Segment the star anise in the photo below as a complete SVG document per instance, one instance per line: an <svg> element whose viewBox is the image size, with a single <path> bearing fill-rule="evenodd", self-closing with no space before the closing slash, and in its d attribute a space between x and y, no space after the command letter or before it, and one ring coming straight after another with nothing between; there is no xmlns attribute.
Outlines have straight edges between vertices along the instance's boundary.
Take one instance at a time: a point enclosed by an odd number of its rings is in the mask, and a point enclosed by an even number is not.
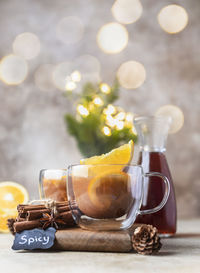
<svg viewBox="0 0 200 273"><path fill-rule="evenodd" d="M44 213L43 215L44 217L40 220L43 225L43 229L45 229L49 227L55 227L57 229L59 228L59 224L61 225L65 225L65 223L61 218L60 220L59 215L49 215L48 213Z"/></svg>

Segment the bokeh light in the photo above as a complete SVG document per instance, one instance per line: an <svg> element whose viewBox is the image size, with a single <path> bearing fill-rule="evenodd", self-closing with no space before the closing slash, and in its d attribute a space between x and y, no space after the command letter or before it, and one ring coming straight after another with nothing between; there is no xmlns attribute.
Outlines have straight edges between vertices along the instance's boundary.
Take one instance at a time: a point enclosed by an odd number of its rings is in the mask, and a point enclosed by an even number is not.
<svg viewBox="0 0 200 273"><path fill-rule="evenodd" d="M127 46L128 40L128 33L125 27L118 23L108 23L100 28L97 35L97 43L101 50L106 53L111 54L115 54L120 52Z"/></svg>
<svg viewBox="0 0 200 273"><path fill-rule="evenodd" d="M110 104L109 104L105 110L104 108L104 112L103 110L104 114L108 115L112 115L112 114L116 113L117 109L116 111L116 107Z"/></svg>
<svg viewBox="0 0 200 273"><path fill-rule="evenodd" d="M178 5L168 5L161 9L161 10L158 15L158 21L162 29L168 33L172 34L177 33L183 30L186 26L188 22L188 15L185 9L182 7Z"/></svg>
<svg viewBox="0 0 200 273"><path fill-rule="evenodd" d="M102 133L103 131L104 135L109 136L111 135L111 131L109 127L105 126L104 126L102 130Z"/></svg>
<svg viewBox="0 0 200 273"><path fill-rule="evenodd" d="M103 100L99 97L95 97L97 98L94 98L93 103L98 106L102 106L104 104Z"/></svg>
<svg viewBox="0 0 200 273"><path fill-rule="evenodd" d="M111 89L109 85L105 83L101 83L100 85L100 89L102 93L109 94L111 91Z"/></svg>
<svg viewBox="0 0 200 273"><path fill-rule="evenodd" d="M126 115L125 112L120 112L114 117L118 120L124 120Z"/></svg>
<svg viewBox="0 0 200 273"><path fill-rule="evenodd" d="M139 87L144 83L146 76L146 72L144 67L141 63L134 61L130 61L123 63L119 68L117 72L117 77L119 82L121 86L127 89L134 89Z"/></svg>
<svg viewBox="0 0 200 273"><path fill-rule="evenodd" d="M133 119L134 115L131 113L127 113L125 119L127 122L132 123L133 123Z"/></svg>
<svg viewBox="0 0 200 273"><path fill-rule="evenodd" d="M26 61L23 57L11 54L11 55L6 56L1 60L0 65L0 79L5 83L9 85L17 85L23 82L25 79L27 75L28 71L28 66Z"/></svg>
<svg viewBox="0 0 200 273"><path fill-rule="evenodd" d="M157 110L155 114L157 116L167 116L171 117L171 123L169 133L173 134L174 133L178 132L182 127L184 123L184 115L181 109L178 107L174 105L164 105Z"/></svg>
<svg viewBox="0 0 200 273"><path fill-rule="evenodd" d="M74 17L70 16L71 17L65 17L60 20L57 26L57 27L56 31L58 39L67 44L71 44L76 43L81 40L84 32L84 26L82 22L78 17Z"/></svg>
<svg viewBox="0 0 200 273"><path fill-rule="evenodd" d="M71 80L70 76L68 79L67 77L65 89L68 91L73 91L77 86L75 82Z"/></svg>
<svg viewBox="0 0 200 273"><path fill-rule="evenodd" d="M129 24L133 23L139 19L142 14L143 9L142 6L141 2L138 0L116 0L111 9L113 15L116 20L123 24Z"/></svg>
<svg viewBox="0 0 200 273"><path fill-rule="evenodd" d="M77 111L80 115L85 116L85 117L89 115L89 112L87 108L80 104L77 106Z"/></svg>
<svg viewBox="0 0 200 273"><path fill-rule="evenodd" d="M48 91L54 88L53 83L52 77L54 68L54 65L52 64L42 64L36 71L34 77L36 86L42 91Z"/></svg>
<svg viewBox="0 0 200 273"><path fill-rule="evenodd" d="M66 86L68 79L71 74L73 70L72 69L72 64L69 62L64 62L59 64L58 64L55 68L53 72L53 82L56 87L61 90L66 90Z"/></svg>
<svg viewBox="0 0 200 273"><path fill-rule="evenodd" d="M35 34L27 32L26 32L18 35L15 39L13 43L13 52L17 55L19 55L23 57L28 60L35 58L40 52L40 42L39 38Z"/></svg>
<svg viewBox="0 0 200 273"><path fill-rule="evenodd" d="M116 123L115 119L111 116L113 115L108 115L110 114L106 115L106 124L110 126L111 128L115 127Z"/></svg>
<svg viewBox="0 0 200 273"><path fill-rule="evenodd" d="M72 74L70 76L72 81L75 82L80 82L81 80L81 73L80 72L76 70L77 71L72 72Z"/></svg>
<svg viewBox="0 0 200 273"><path fill-rule="evenodd" d="M104 109L103 113L105 116L105 124L112 128L119 130L123 130L124 128L125 127L131 129L133 126L133 114L128 112L127 114L121 107L116 106L116 107L110 104Z"/></svg>
<svg viewBox="0 0 200 273"><path fill-rule="evenodd" d="M122 130L124 127L124 121L116 120L116 127L118 130Z"/></svg>

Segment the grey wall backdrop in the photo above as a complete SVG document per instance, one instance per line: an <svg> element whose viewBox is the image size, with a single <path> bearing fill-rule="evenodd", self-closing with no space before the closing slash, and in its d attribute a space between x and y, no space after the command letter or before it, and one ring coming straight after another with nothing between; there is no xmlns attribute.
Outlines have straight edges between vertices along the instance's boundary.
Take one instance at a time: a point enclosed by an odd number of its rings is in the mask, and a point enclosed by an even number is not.
<svg viewBox="0 0 200 273"><path fill-rule="evenodd" d="M38 178L39 170L43 168L64 168L69 164L79 161L80 155L75 142L66 132L63 115L73 110L73 106L63 95L59 90L53 88L46 92L38 89L34 82L34 74L39 65L47 63L55 64L65 61L72 61L77 57L83 54L90 54L97 57L101 65L101 79L110 83L114 80L116 71L121 63L132 59L142 62L146 68L147 76L145 83L139 88L135 90L127 90L121 89L121 95L118 104L124 107L128 111L140 114L153 114L159 106L166 104L175 104L183 110L185 118L184 126L181 131L169 137L167 154L173 177L177 196L179 217L189 217L200 216L200 170L199 165L200 145L200 45L199 27L200 23L200 0L191 0L175 1L185 7L189 15L189 23L185 30L176 35L169 35L162 30L157 22L157 15L161 8L172 1L141 0L144 9L142 16L136 23L127 26L129 34L129 43L125 50L115 55L107 55L100 50L96 43L96 33L103 24L114 20L110 11L113 1L101 0L72 0L36 0L32 1L0 0L0 15L0 56L2 57L12 52L12 44L16 36L23 32L33 32L39 36L41 43L41 51L39 56L29 62L29 73L25 81L20 86L10 86L0 83L0 181L11 180L21 183L27 187L33 199L38 197ZM75 45L66 45L56 38L55 32L58 21L64 16L78 16L82 21L85 28L83 39Z"/></svg>

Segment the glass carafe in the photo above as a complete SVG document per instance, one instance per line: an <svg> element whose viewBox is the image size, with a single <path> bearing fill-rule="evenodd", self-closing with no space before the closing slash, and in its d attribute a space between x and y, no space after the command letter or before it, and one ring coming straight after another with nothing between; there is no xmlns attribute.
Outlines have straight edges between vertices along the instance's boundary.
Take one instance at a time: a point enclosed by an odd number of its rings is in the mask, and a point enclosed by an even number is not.
<svg viewBox="0 0 200 273"><path fill-rule="evenodd" d="M138 215L136 222L139 223L151 224L157 228L160 234L163 234L163 236L169 236L175 234L176 230L177 213L176 210L176 202L174 189L173 182L167 161L165 153L166 149L166 142L168 134L169 127L171 122L170 118L161 116L152 116L150 117L139 117L134 120L134 123L138 134L140 147L140 151L139 155L138 164L142 165L145 173L153 171L162 173L164 175L169 179L170 183L170 194L167 202L165 206L159 211L153 214L145 215ZM158 177L149 177L144 185L145 185L143 200L142 205L142 209L149 209L153 207L157 206L162 199L164 194L165 188L163 181Z"/></svg>

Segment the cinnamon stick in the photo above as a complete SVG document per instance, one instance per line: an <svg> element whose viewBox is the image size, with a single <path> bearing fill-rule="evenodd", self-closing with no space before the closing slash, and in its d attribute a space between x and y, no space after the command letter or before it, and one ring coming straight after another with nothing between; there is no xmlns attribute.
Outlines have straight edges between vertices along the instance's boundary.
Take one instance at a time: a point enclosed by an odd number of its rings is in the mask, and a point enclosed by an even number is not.
<svg viewBox="0 0 200 273"><path fill-rule="evenodd" d="M50 209L43 209L39 210L31 210L27 212L26 220L31 221L31 220L35 220L41 218L42 218L44 213L50 213Z"/></svg>
<svg viewBox="0 0 200 273"><path fill-rule="evenodd" d="M58 201L60 202L56 202L57 207L66 206L64 205L69 205L69 202L67 201Z"/></svg>
<svg viewBox="0 0 200 273"><path fill-rule="evenodd" d="M17 210L20 212L22 212L22 213L27 211L28 210L44 209L47 208L44 204L33 205L25 204L20 204L17 206ZM69 206L69 202L67 201L63 201L59 202L56 202L56 207L59 208L66 206ZM71 204L72 205L73 205L76 203L72 201Z"/></svg>
<svg viewBox="0 0 200 273"><path fill-rule="evenodd" d="M70 208L77 208L77 206L75 202L71 203L70 205L68 201L60 205L58 202L56 205L56 207L59 212L61 212L65 210L70 210Z"/></svg>
<svg viewBox="0 0 200 273"><path fill-rule="evenodd" d="M34 205L25 204L21 204L17 206L18 212L18 216L13 226L14 226L14 231L17 232L21 232L21 231L35 228L42 227L44 223L43 224L41 220L44 218L44 214L47 213L51 218L51 213L52 209L51 208L47 208L46 206L42 204ZM76 211L77 207L73 201L71 205L72 206L70 206L68 201L64 201L60 202L56 202L55 205L58 213L56 217L64 222L66 227L75 225L75 223L72 216L71 209L70 211L71 208ZM48 218L47 216L47 220L48 222Z"/></svg>
<svg viewBox="0 0 200 273"><path fill-rule="evenodd" d="M22 218L18 216L17 218L17 222L21 222L25 221L25 218Z"/></svg>
<svg viewBox="0 0 200 273"><path fill-rule="evenodd" d="M22 213L26 213L27 211L34 210L42 209L46 209L45 205L26 205L22 206L24 205L20 205L17 207L18 211L18 212Z"/></svg>
<svg viewBox="0 0 200 273"><path fill-rule="evenodd" d="M68 206L60 206L62 207L57 207L57 211L60 213L67 211L70 211L70 207Z"/></svg>
<svg viewBox="0 0 200 273"><path fill-rule="evenodd" d="M47 213L50 214L51 210L46 208L46 209L31 210L27 210L26 216L26 220L34 220L40 218L44 217L43 216L43 213ZM68 206L62 206L58 208L57 209L58 213L60 214L65 212L69 212L70 211L70 207Z"/></svg>
<svg viewBox="0 0 200 273"><path fill-rule="evenodd" d="M19 212L18 217L23 218L25 219L26 217L26 213L20 213Z"/></svg>
<svg viewBox="0 0 200 273"><path fill-rule="evenodd" d="M24 213L31 210L45 209L47 208L44 204L34 205L24 204L26 205L22 204L19 204L17 207L18 212ZM59 209L59 207L68 206L69 206L69 202L67 201L63 201L61 202L56 202L56 205Z"/></svg>
<svg viewBox="0 0 200 273"><path fill-rule="evenodd" d="M70 201L60 201L56 202L56 205L59 207L65 205L75 204L75 201L71 200L73 201L68 202Z"/></svg>
<svg viewBox="0 0 200 273"><path fill-rule="evenodd" d="M61 218L64 222L68 223L68 222L72 223L70 222L74 222L72 215L73 214L69 211L65 212L59 214L59 218Z"/></svg>
<svg viewBox="0 0 200 273"><path fill-rule="evenodd" d="M42 224L40 220L35 220L31 221L26 221L20 222L16 222L13 224L14 230L14 232L18 232L16 233L23 231L23 230L27 230L35 228L42 227Z"/></svg>

